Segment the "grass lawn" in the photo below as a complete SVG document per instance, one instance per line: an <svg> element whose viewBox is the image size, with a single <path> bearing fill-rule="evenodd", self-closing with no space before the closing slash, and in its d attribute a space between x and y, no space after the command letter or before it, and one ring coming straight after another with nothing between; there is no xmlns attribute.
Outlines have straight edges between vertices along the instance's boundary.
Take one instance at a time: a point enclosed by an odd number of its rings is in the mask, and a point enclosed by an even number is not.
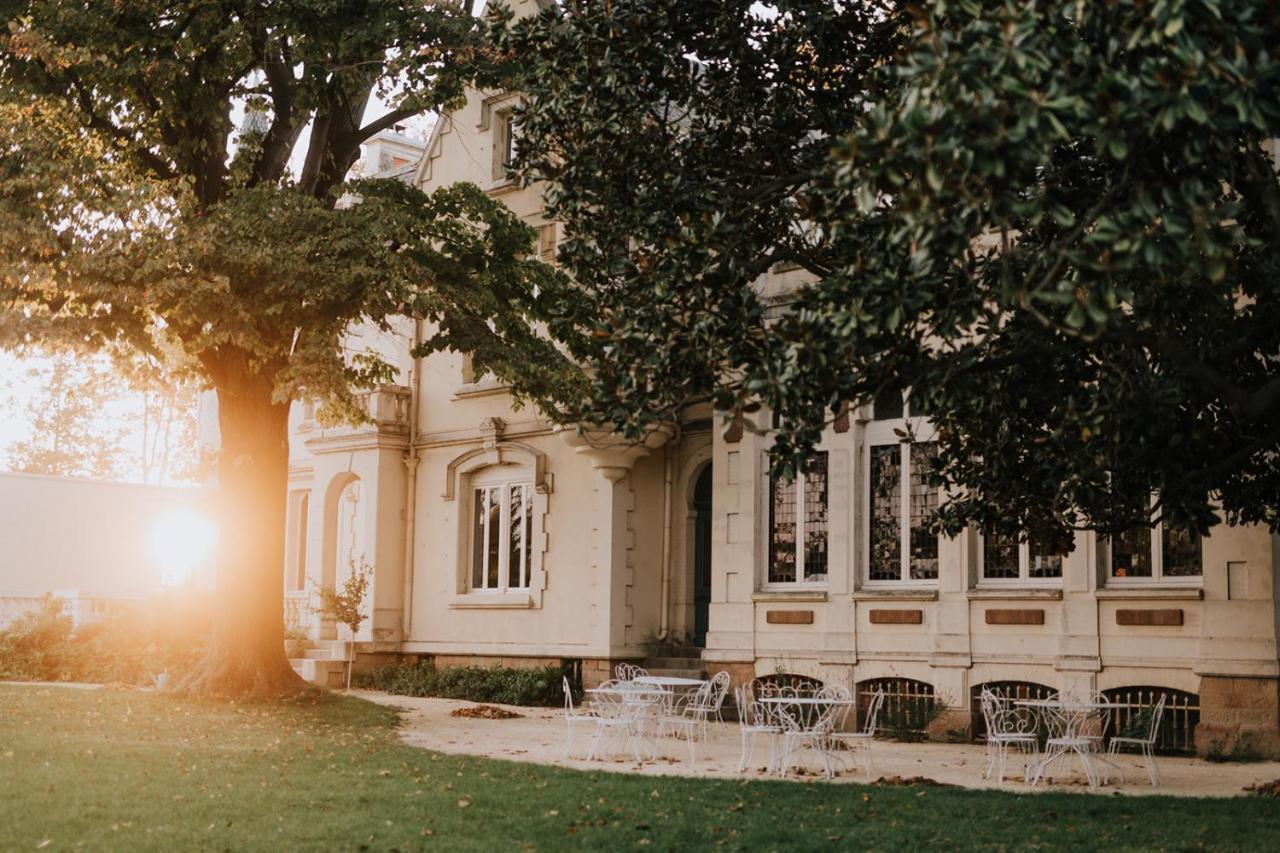
<svg viewBox="0 0 1280 853"><path fill-rule="evenodd" d="M189 850L343 850L637 848L673 849L720 845L729 849L970 847L1225 848L1280 849L1280 801L1251 798L1212 800L986 792L928 787L912 788L637 777L441 755L401 745L396 738L394 711L357 700L331 696L277 707L193 703L147 693L0 686L0 850Z"/></svg>

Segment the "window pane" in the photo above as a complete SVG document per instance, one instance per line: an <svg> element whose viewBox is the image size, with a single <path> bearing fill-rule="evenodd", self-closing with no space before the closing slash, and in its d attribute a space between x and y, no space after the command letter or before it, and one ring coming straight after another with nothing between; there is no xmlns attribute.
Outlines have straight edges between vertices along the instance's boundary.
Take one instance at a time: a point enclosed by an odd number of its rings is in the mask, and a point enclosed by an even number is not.
<svg viewBox="0 0 1280 853"><path fill-rule="evenodd" d="M487 513L488 523L486 529L487 543L486 565L487 587L497 589L500 582L499 565L501 525L501 492L496 486L485 490L487 494Z"/></svg>
<svg viewBox="0 0 1280 853"><path fill-rule="evenodd" d="M910 496L911 529L910 534L911 561L910 571L912 579L936 579L938 575L938 536L928 530L928 524L938 505L938 489L927 483L931 460L936 456L936 443L912 443L910 450L911 489Z"/></svg>
<svg viewBox="0 0 1280 853"><path fill-rule="evenodd" d="M510 505L508 529L508 588L522 588L522 559L524 550L523 524L524 520L523 487L520 483L508 486Z"/></svg>
<svg viewBox="0 0 1280 853"><path fill-rule="evenodd" d="M904 411L902 390L898 388L891 388L883 392L876 397L873 404L873 420L879 420L902 419Z"/></svg>
<svg viewBox="0 0 1280 853"><path fill-rule="evenodd" d="M523 586L528 588L530 579L532 563L531 558L531 546L533 530L533 486L527 483L524 487L525 534L524 539Z"/></svg>
<svg viewBox="0 0 1280 853"><path fill-rule="evenodd" d="M309 512L309 494L303 494L298 505L298 530L296 548L296 558L295 575L293 589L303 591L306 587L306 569L308 534Z"/></svg>
<svg viewBox="0 0 1280 853"><path fill-rule="evenodd" d="M983 536L983 577L987 579L1019 579L1019 544L1016 536L1002 534L991 530Z"/></svg>
<svg viewBox="0 0 1280 853"><path fill-rule="evenodd" d="M1048 553L1040 549L1036 542L1032 540L1029 547L1030 554L1029 577L1034 578L1062 578L1063 555L1059 553Z"/></svg>
<svg viewBox="0 0 1280 853"><path fill-rule="evenodd" d="M768 579L771 584L796 581L796 544L795 481L784 482L775 477L770 477L770 509L769 526L770 534Z"/></svg>
<svg viewBox="0 0 1280 853"><path fill-rule="evenodd" d="M872 446L870 450L869 482L870 486L869 512L870 518L870 549L869 580L899 580L901 576L901 454L900 444Z"/></svg>
<svg viewBox="0 0 1280 853"><path fill-rule="evenodd" d="M1117 578L1126 577L1152 577L1151 554L1151 529L1145 526L1128 530L1111 540L1112 562L1112 576Z"/></svg>
<svg viewBox="0 0 1280 853"><path fill-rule="evenodd" d="M478 589L484 587L484 521L486 516L485 499L486 491L482 489L476 489L474 495L472 543L473 543L472 564L472 587Z"/></svg>
<svg viewBox="0 0 1280 853"><path fill-rule="evenodd" d="M1202 575L1201 536L1193 529L1179 529L1164 525L1162 529L1163 571L1164 576L1180 577L1197 576Z"/></svg>
<svg viewBox="0 0 1280 853"><path fill-rule="evenodd" d="M828 563L828 480L827 453L821 451L805 462L804 470L804 580L822 582L827 581Z"/></svg>

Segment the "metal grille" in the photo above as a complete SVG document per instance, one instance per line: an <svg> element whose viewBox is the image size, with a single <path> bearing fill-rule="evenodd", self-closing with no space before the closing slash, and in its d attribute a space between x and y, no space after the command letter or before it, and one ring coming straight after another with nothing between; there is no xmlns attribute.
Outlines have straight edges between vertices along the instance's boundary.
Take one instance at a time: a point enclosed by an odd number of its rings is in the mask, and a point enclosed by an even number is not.
<svg viewBox="0 0 1280 853"><path fill-rule="evenodd" d="M1057 691L1045 685L1030 682L1008 681L1000 681L975 685L971 690L971 730L974 741L983 741L986 735L986 725L981 706L981 695L984 690L989 690L999 698L1013 701L1020 700L1038 700L1052 698Z"/></svg>
<svg viewBox="0 0 1280 853"><path fill-rule="evenodd" d="M774 673L768 675L760 676L753 680L753 685L768 685L778 687L791 687L803 693L812 692L823 686L823 682L813 677L790 673Z"/></svg>
<svg viewBox="0 0 1280 853"><path fill-rule="evenodd" d="M1156 704L1161 693L1166 694L1166 704L1156 741L1156 752L1171 754L1195 753L1194 732L1200 718L1199 695L1168 688L1145 686L1134 686L1107 690L1103 693L1109 701L1120 706L1111 712L1107 733L1107 737L1125 734L1143 736L1146 732L1136 732L1136 728L1142 725L1142 711ZM1126 732L1133 727L1134 732Z"/></svg>
<svg viewBox="0 0 1280 853"><path fill-rule="evenodd" d="M907 678L882 678L863 681L857 684L857 727L862 727L871 698L878 689L884 691L885 699L877 721L877 732L900 738L904 735L923 735L934 714L938 702L932 684Z"/></svg>

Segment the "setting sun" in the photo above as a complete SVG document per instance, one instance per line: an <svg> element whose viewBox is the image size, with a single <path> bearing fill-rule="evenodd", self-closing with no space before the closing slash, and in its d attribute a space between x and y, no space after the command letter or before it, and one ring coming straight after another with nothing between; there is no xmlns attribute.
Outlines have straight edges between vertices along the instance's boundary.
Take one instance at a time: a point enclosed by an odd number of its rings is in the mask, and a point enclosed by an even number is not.
<svg viewBox="0 0 1280 853"><path fill-rule="evenodd" d="M184 584L190 578L193 569L212 555L216 532L213 522L203 515L191 509L180 509L165 514L156 521L151 534L150 555L161 570L162 583L169 587Z"/></svg>

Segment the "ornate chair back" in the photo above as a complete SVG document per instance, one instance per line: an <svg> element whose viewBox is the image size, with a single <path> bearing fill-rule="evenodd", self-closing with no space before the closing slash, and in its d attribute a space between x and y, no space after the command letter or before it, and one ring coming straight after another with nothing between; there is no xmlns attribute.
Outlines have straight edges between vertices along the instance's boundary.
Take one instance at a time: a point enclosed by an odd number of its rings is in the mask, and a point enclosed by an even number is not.
<svg viewBox="0 0 1280 853"><path fill-rule="evenodd" d="M877 688L870 698L862 723L862 733L869 736L874 735L877 725L878 716L881 710L885 700L885 696L883 688Z"/></svg>
<svg viewBox="0 0 1280 853"><path fill-rule="evenodd" d="M1158 736L1167 698L1167 693L1162 693L1153 708L1151 715L1149 727L1143 742L1153 747Z"/></svg>

